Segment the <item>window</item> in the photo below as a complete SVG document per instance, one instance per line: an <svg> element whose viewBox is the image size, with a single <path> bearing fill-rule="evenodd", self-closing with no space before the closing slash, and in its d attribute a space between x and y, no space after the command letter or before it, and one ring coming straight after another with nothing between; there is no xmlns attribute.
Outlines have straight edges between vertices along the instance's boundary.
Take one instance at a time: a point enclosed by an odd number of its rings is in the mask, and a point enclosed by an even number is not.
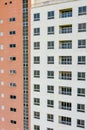
<svg viewBox="0 0 87 130"><path fill-rule="evenodd" d="M65 25L59 27L59 32L60 34L67 33L72 33L72 25L66 25L64 26Z"/></svg>
<svg viewBox="0 0 87 130"><path fill-rule="evenodd" d="M83 104L77 104L77 111L80 112L85 112L85 105Z"/></svg>
<svg viewBox="0 0 87 130"><path fill-rule="evenodd" d="M34 105L40 105L40 99L38 98L34 98Z"/></svg>
<svg viewBox="0 0 87 130"><path fill-rule="evenodd" d="M85 121L80 119L77 119L77 127L84 128L85 128Z"/></svg>
<svg viewBox="0 0 87 130"><path fill-rule="evenodd" d="M77 96L80 96L84 97L85 95L85 88L77 88Z"/></svg>
<svg viewBox="0 0 87 130"><path fill-rule="evenodd" d="M34 36L40 35L40 28L34 28Z"/></svg>
<svg viewBox="0 0 87 130"><path fill-rule="evenodd" d="M70 110L72 109L72 104L69 102L59 102L59 109Z"/></svg>
<svg viewBox="0 0 87 130"><path fill-rule="evenodd" d="M38 125L34 125L34 130L40 130L40 126Z"/></svg>
<svg viewBox="0 0 87 130"><path fill-rule="evenodd" d="M9 19L10 22L16 21L16 18L14 17L10 18Z"/></svg>
<svg viewBox="0 0 87 130"><path fill-rule="evenodd" d="M35 13L34 16L34 21L39 21L40 19L40 13Z"/></svg>
<svg viewBox="0 0 87 130"><path fill-rule="evenodd" d="M47 71L47 78L54 78L54 71Z"/></svg>
<svg viewBox="0 0 87 130"><path fill-rule="evenodd" d="M40 112L38 112L34 111L34 118L39 119L40 119Z"/></svg>
<svg viewBox="0 0 87 130"><path fill-rule="evenodd" d="M40 71L38 70L34 70L34 77L36 78L40 78Z"/></svg>
<svg viewBox="0 0 87 130"><path fill-rule="evenodd" d="M34 59L34 64L40 64L40 57L39 56L35 56Z"/></svg>
<svg viewBox="0 0 87 130"><path fill-rule="evenodd" d="M80 6L82 7L78 7L78 13L79 17L81 15L86 15L87 11L87 7L85 6Z"/></svg>
<svg viewBox="0 0 87 130"><path fill-rule="evenodd" d="M59 63L61 64L65 64L63 65L68 64L72 64L72 56L59 56Z"/></svg>
<svg viewBox="0 0 87 130"><path fill-rule="evenodd" d="M16 70L10 70L10 74L16 74Z"/></svg>
<svg viewBox="0 0 87 130"><path fill-rule="evenodd" d="M40 42L34 42L34 49L40 49Z"/></svg>
<svg viewBox="0 0 87 130"><path fill-rule="evenodd" d="M69 117L60 116L59 119L59 123L66 125L71 125L71 118Z"/></svg>
<svg viewBox="0 0 87 130"><path fill-rule="evenodd" d="M51 128L47 128L47 130L54 130Z"/></svg>
<svg viewBox="0 0 87 130"><path fill-rule="evenodd" d="M0 50L3 50L4 49L4 45L0 45Z"/></svg>
<svg viewBox="0 0 87 130"><path fill-rule="evenodd" d="M3 24L4 21L1 19L0 20L0 24Z"/></svg>
<svg viewBox="0 0 87 130"><path fill-rule="evenodd" d="M48 85L47 88L47 92L50 93L54 93L54 86L50 85Z"/></svg>
<svg viewBox="0 0 87 130"><path fill-rule="evenodd" d="M78 32L86 32L86 23L81 23L79 24L78 25Z"/></svg>
<svg viewBox="0 0 87 130"><path fill-rule="evenodd" d="M59 41L59 48L62 49L72 49L72 41Z"/></svg>
<svg viewBox="0 0 87 130"><path fill-rule="evenodd" d="M54 41L48 41L47 44L47 49L54 49Z"/></svg>
<svg viewBox="0 0 87 130"><path fill-rule="evenodd" d="M16 34L16 31L10 31L9 34L12 35Z"/></svg>
<svg viewBox="0 0 87 130"><path fill-rule="evenodd" d="M54 115L52 114L47 114L47 121L53 122L54 120Z"/></svg>
<svg viewBox="0 0 87 130"><path fill-rule="evenodd" d="M16 99L16 96L14 95L10 95L10 99Z"/></svg>
<svg viewBox="0 0 87 130"><path fill-rule="evenodd" d="M9 47L11 48L15 48L16 46L16 44L10 44Z"/></svg>
<svg viewBox="0 0 87 130"><path fill-rule="evenodd" d="M34 91L36 92L40 92L40 85L38 84L34 84Z"/></svg>
<svg viewBox="0 0 87 130"><path fill-rule="evenodd" d="M15 112L16 112L16 108L10 108L10 111Z"/></svg>
<svg viewBox="0 0 87 130"><path fill-rule="evenodd" d="M50 26L52 27L48 27L48 35L53 34L54 34L54 26Z"/></svg>
<svg viewBox="0 0 87 130"><path fill-rule="evenodd" d="M52 100L47 100L47 107L54 107L54 101Z"/></svg>
<svg viewBox="0 0 87 130"><path fill-rule="evenodd" d="M78 40L78 48L86 48L86 40L84 39L80 39L82 40Z"/></svg>
<svg viewBox="0 0 87 130"><path fill-rule="evenodd" d="M72 95L72 88L70 87L60 86L59 89L59 94L68 95Z"/></svg>
<svg viewBox="0 0 87 130"><path fill-rule="evenodd" d="M54 56L48 56L47 59L47 64L54 64Z"/></svg>
<svg viewBox="0 0 87 130"><path fill-rule="evenodd" d="M63 18L72 17L72 9L64 9L59 11L60 13L60 18Z"/></svg>
<svg viewBox="0 0 87 130"><path fill-rule="evenodd" d="M16 124L17 122L14 120L10 120L11 125L12 124Z"/></svg>
<svg viewBox="0 0 87 130"><path fill-rule="evenodd" d="M81 81L85 80L85 72L78 72L78 80L83 80Z"/></svg>
<svg viewBox="0 0 87 130"><path fill-rule="evenodd" d="M16 83L12 82L10 84L11 87L16 87Z"/></svg>
<svg viewBox="0 0 87 130"><path fill-rule="evenodd" d="M54 11L49 11L48 14L48 19L54 19Z"/></svg>
<svg viewBox="0 0 87 130"><path fill-rule="evenodd" d="M86 64L86 57L84 56L78 56L78 64Z"/></svg>
<svg viewBox="0 0 87 130"><path fill-rule="evenodd" d="M11 62L12 61L15 61L16 59L16 57L10 57Z"/></svg>
<svg viewBox="0 0 87 130"><path fill-rule="evenodd" d="M59 74L59 79L66 80L72 80L72 72L62 71L60 71Z"/></svg>

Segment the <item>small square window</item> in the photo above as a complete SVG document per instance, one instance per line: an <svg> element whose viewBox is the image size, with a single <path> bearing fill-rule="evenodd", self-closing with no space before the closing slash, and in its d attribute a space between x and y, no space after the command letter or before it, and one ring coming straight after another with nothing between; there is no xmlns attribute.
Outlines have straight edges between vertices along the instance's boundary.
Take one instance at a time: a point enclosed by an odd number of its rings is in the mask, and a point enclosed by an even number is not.
<svg viewBox="0 0 87 130"><path fill-rule="evenodd" d="M47 93L54 93L54 86L50 85L48 85L47 88Z"/></svg>
<svg viewBox="0 0 87 130"><path fill-rule="evenodd" d="M81 23L79 24L78 25L78 32L86 32L86 23Z"/></svg>
<svg viewBox="0 0 87 130"><path fill-rule="evenodd" d="M38 98L34 98L34 105L40 105L40 99Z"/></svg>
<svg viewBox="0 0 87 130"><path fill-rule="evenodd" d="M86 48L86 40L84 39L80 39L82 40L78 40L78 48Z"/></svg>
<svg viewBox="0 0 87 130"><path fill-rule="evenodd" d="M34 28L34 36L36 36L40 35L40 28Z"/></svg>
<svg viewBox="0 0 87 130"><path fill-rule="evenodd" d="M36 78L40 78L40 71L38 70L34 70L34 77Z"/></svg>
<svg viewBox="0 0 87 130"><path fill-rule="evenodd" d="M54 120L54 115L52 114L47 114L47 121L53 122Z"/></svg>
<svg viewBox="0 0 87 130"><path fill-rule="evenodd" d="M40 13L35 13L34 16L34 21L39 21L40 19Z"/></svg>
<svg viewBox="0 0 87 130"><path fill-rule="evenodd" d="M77 127L84 128L85 128L85 121L81 119L77 119Z"/></svg>
<svg viewBox="0 0 87 130"><path fill-rule="evenodd" d="M40 42L34 42L34 49L36 50L40 49Z"/></svg>
<svg viewBox="0 0 87 130"><path fill-rule="evenodd" d="M47 71L47 78L49 78L53 79L54 77L54 71Z"/></svg>
<svg viewBox="0 0 87 130"><path fill-rule="evenodd" d="M85 97L85 88L77 88L77 96Z"/></svg>
<svg viewBox="0 0 87 130"><path fill-rule="evenodd" d="M48 19L54 19L54 11L49 11L48 14Z"/></svg>
<svg viewBox="0 0 87 130"><path fill-rule="evenodd" d="M54 49L54 41L48 41L47 44L47 49Z"/></svg>
<svg viewBox="0 0 87 130"><path fill-rule="evenodd" d="M36 92L40 92L40 85L38 84L34 84L34 91Z"/></svg>
<svg viewBox="0 0 87 130"><path fill-rule="evenodd" d="M78 72L78 80L82 80L82 81L86 80L85 77L85 72Z"/></svg>
<svg viewBox="0 0 87 130"><path fill-rule="evenodd" d="M54 26L50 26L52 27L48 27L48 32L47 30L48 34L49 35L54 34Z"/></svg>

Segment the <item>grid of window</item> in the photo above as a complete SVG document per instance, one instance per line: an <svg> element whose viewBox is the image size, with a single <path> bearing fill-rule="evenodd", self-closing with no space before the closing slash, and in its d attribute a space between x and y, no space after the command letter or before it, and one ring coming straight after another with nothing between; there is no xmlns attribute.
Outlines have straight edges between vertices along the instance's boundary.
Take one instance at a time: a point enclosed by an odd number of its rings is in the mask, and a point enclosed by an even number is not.
<svg viewBox="0 0 87 130"><path fill-rule="evenodd" d="M17 122L14 120L10 120L11 125L12 124L16 124Z"/></svg>
<svg viewBox="0 0 87 130"><path fill-rule="evenodd" d="M72 109L72 104L69 102L64 102L60 101L59 104L59 109L70 110Z"/></svg>
<svg viewBox="0 0 87 130"><path fill-rule="evenodd" d="M84 97L85 95L85 88L77 88L77 96L80 96Z"/></svg>
<svg viewBox="0 0 87 130"><path fill-rule="evenodd" d="M34 36L36 36L40 35L40 28L34 28Z"/></svg>
<svg viewBox="0 0 87 130"><path fill-rule="evenodd" d="M40 99L38 98L34 98L34 105L40 105Z"/></svg>
<svg viewBox="0 0 87 130"><path fill-rule="evenodd" d="M69 117L59 116L59 123L66 125L71 125L71 118Z"/></svg>
<svg viewBox="0 0 87 130"><path fill-rule="evenodd" d="M72 88L70 87L60 86L59 89L59 94L68 95L72 95Z"/></svg>
<svg viewBox="0 0 87 130"><path fill-rule="evenodd" d="M63 18L72 17L72 9L67 9L63 10L60 10L60 18Z"/></svg>
<svg viewBox="0 0 87 130"><path fill-rule="evenodd" d="M47 44L47 49L54 49L54 41L48 41Z"/></svg>
<svg viewBox="0 0 87 130"><path fill-rule="evenodd" d="M80 119L77 119L77 127L84 128L85 128L85 121Z"/></svg>
<svg viewBox="0 0 87 130"><path fill-rule="evenodd" d="M10 74L16 74L16 70L10 70Z"/></svg>
<svg viewBox="0 0 87 130"><path fill-rule="evenodd" d="M11 48L15 48L16 46L16 44L10 44L9 47Z"/></svg>
<svg viewBox="0 0 87 130"><path fill-rule="evenodd" d="M36 50L40 49L40 42L34 42L34 48L35 50L38 49Z"/></svg>
<svg viewBox="0 0 87 130"><path fill-rule="evenodd" d="M85 72L78 72L78 80L80 80L84 81L85 79Z"/></svg>
<svg viewBox="0 0 87 130"><path fill-rule="evenodd" d="M14 16L13 18L9 18L10 23L11 22L16 21L16 18Z"/></svg>
<svg viewBox="0 0 87 130"><path fill-rule="evenodd" d="M40 71L38 70L34 70L34 77L36 78L40 78Z"/></svg>
<svg viewBox="0 0 87 130"><path fill-rule="evenodd" d="M72 33L72 25L69 25L65 26L60 26L59 28L59 32L60 34L67 33Z"/></svg>
<svg viewBox="0 0 87 130"><path fill-rule="evenodd" d="M59 72L59 79L68 80L72 80L72 72L66 72L68 71L64 72L66 71L63 71Z"/></svg>
<svg viewBox="0 0 87 130"><path fill-rule="evenodd" d="M35 56L34 59L34 64L40 64L40 57L39 56Z"/></svg>
<svg viewBox="0 0 87 130"><path fill-rule="evenodd" d="M50 85L48 85L47 88L47 93L54 93L54 86Z"/></svg>
<svg viewBox="0 0 87 130"><path fill-rule="evenodd" d="M85 105L83 104L77 104L77 111L80 112L85 112Z"/></svg>
<svg viewBox="0 0 87 130"><path fill-rule="evenodd" d="M12 35L16 34L16 31L10 31L9 34Z"/></svg>
<svg viewBox="0 0 87 130"><path fill-rule="evenodd" d="M35 13L34 16L34 21L39 21L40 19L40 13Z"/></svg>
<svg viewBox="0 0 87 130"><path fill-rule="evenodd" d="M47 59L47 63L50 64L54 64L54 56L48 56Z"/></svg>
<svg viewBox="0 0 87 130"><path fill-rule="evenodd" d="M34 118L39 119L40 119L40 112L34 111Z"/></svg>
<svg viewBox="0 0 87 130"><path fill-rule="evenodd" d="M48 34L47 32L48 35L53 34L54 34L54 26L49 27L47 28L48 30L47 29Z"/></svg>
<svg viewBox="0 0 87 130"><path fill-rule="evenodd" d="M48 19L54 19L54 11L49 11L48 14Z"/></svg>
<svg viewBox="0 0 87 130"><path fill-rule="evenodd" d="M16 87L16 83L11 82L10 85L12 87Z"/></svg>
<svg viewBox="0 0 87 130"><path fill-rule="evenodd" d="M82 40L78 40L78 48L86 48L86 40L84 39L80 39Z"/></svg>
<svg viewBox="0 0 87 130"><path fill-rule="evenodd" d="M78 32L86 32L86 23L81 23L79 24L78 25Z"/></svg>
<svg viewBox="0 0 87 130"><path fill-rule="evenodd" d="M10 108L10 111L15 112L16 112L16 108Z"/></svg>
<svg viewBox="0 0 87 130"><path fill-rule="evenodd" d="M10 99L16 99L16 96L14 95L10 95Z"/></svg>
<svg viewBox="0 0 87 130"><path fill-rule="evenodd" d="M86 57L84 56L78 56L78 64L86 64Z"/></svg>
<svg viewBox="0 0 87 130"><path fill-rule="evenodd" d="M34 84L34 91L36 92L40 92L40 85L38 84Z"/></svg>
<svg viewBox="0 0 87 130"><path fill-rule="evenodd" d="M72 41L59 41L59 48L62 49L72 49Z"/></svg>
<svg viewBox="0 0 87 130"><path fill-rule="evenodd" d="M54 107L54 101L52 100L47 100L47 107Z"/></svg>
<svg viewBox="0 0 87 130"><path fill-rule="evenodd" d="M12 61L15 61L16 59L16 57L10 57L11 62Z"/></svg>
<svg viewBox="0 0 87 130"><path fill-rule="evenodd" d="M59 63L62 64L72 64L72 56L59 56Z"/></svg>
<svg viewBox="0 0 87 130"><path fill-rule="evenodd" d="M78 15L86 15L87 13L87 7L85 6L80 6L82 7L78 7Z"/></svg>
<svg viewBox="0 0 87 130"><path fill-rule="evenodd" d="M34 125L34 130L40 130L40 126L38 125Z"/></svg>
<svg viewBox="0 0 87 130"><path fill-rule="evenodd" d="M47 121L53 122L54 120L54 115L52 114L47 114Z"/></svg>
<svg viewBox="0 0 87 130"><path fill-rule="evenodd" d="M47 78L54 78L54 71L47 71Z"/></svg>

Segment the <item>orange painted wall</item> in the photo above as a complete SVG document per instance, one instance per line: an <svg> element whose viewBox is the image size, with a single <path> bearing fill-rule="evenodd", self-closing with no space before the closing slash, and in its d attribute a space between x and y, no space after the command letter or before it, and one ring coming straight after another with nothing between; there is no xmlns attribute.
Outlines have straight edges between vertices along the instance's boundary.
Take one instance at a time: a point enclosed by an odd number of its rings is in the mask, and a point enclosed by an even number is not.
<svg viewBox="0 0 87 130"><path fill-rule="evenodd" d="M6 130L23 130L23 56L23 50L22 25L22 0L5 0L7 1L0 0L0 19L2 19L4 20L3 24L0 24L0 32L4 32L4 36L0 37L0 44L3 44L4 46L4 50L0 50L0 56L2 56L4 57L4 61L0 62L0 69L4 69L4 73L2 74L0 74L0 81L4 81L5 82L4 86L1 86L0 84L0 94L4 93L5 95L4 99L3 97L2 99L0 95L0 117L4 117L5 119L5 121L3 123L0 118L0 120L0 130L2 130L2 128ZM14 88L9 86L10 81L11 82L16 82L17 86ZM9 72L10 69L14 69L16 70L16 74L11 75ZM16 56L16 61L10 61L9 58L11 56ZM16 19L16 21L14 22L9 22L9 18L12 18L10 17L15 17ZM16 44L16 48L11 48L10 49L9 44L14 43ZM14 31L12 30L16 30L16 34L14 35L9 35L9 31ZM17 110L16 112L12 112L10 111L10 107L17 108ZM12 99L10 99L10 95L12 95L12 94L17 96L16 100ZM12 124L11 125L10 120L16 120L17 122L17 124ZM4 105L5 107L5 109L3 110L1 110L1 105ZM11 5L10 2L10 1L12 1ZM4 4L7 3L7 5Z"/></svg>

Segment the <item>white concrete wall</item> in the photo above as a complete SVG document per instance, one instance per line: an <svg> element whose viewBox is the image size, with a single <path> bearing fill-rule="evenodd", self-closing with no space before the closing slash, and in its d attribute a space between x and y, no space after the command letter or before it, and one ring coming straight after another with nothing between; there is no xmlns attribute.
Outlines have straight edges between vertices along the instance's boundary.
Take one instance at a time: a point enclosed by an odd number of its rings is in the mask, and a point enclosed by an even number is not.
<svg viewBox="0 0 87 130"><path fill-rule="evenodd" d="M87 65L80 65L77 64L77 57L81 55L86 57L86 64L87 64L87 48L83 49L78 49L77 44L78 46L78 40L81 39L86 39L86 44L87 42L87 31L83 33L78 33L78 23L87 23L87 15L79 16L78 15L78 7L81 6L87 5L87 0L80 0L76 2L71 2L46 6L42 7L32 8L31 15L31 77L31 117L31 130L34 130L33 127L34 124L40 125L41 130L47 130L47 127L53 128L55 130L79 130L82 128L76 127L76 121L77 119L81 119L85 120L85 126L84 130L87 130ZM70 18L66 18L60 19L59 16L59 11L60 9L64 9L67 8L72 8L73 12L73 16ZM59 34L59 25L64 25L67 24L72 24L73 30L74 31L70 34ZM60 80L58 79L59 75L59 71L72 71L72 80L70 81L64 80ZM68 86L72 87L72 96L67 96L58 94L59 90L59 86ZM58 107L58 102L61 101L72 102L72 111L64 110L60 110ZM62 40L72 40L72 49L66 50L68 49L59 49L59 41ZM72 119L72 124L71 126L60 124L58 122L58 116L64 116L71 117ZM72 56L72 65L60 65L59 62L59 56ZM78 86L80 88L85 88L86 90L86 97L77 97L77 90ZM77 78L77 72L86 72L86 81L78 81ZM85 113L77 112L77 103L80 103L85 104ZM47 50L47 41L51 41L51 40L55 41L55 49L51 50ZM47 27L49 26L54 26L55 28L55 35L47 35ZM55 18L52 20L48 20L47 17L47 12L50 11L55 11ZM39 93L33 91L33 84L35 83L39 83L41 87L41 89ZM55 90L53 95L48 93L47 92L47 85L54 85ZM55 77L54 79L47 79L47 71L49 70L53 70L55 74L54 73ZM55 61L53 65L51 65L47 64L47 56L54 56ZM47 108L47 99L51 99L54 100L54 108ZM33 99L34 97L38 97L41 101L40 106L37 106L33 105ZM40 36L33 36L33 28L38 28L36 27L40 27ZM33 47L33 42L37 42L35 41L40 41L40 50L34 50ZM40 64L37 65L33 64L33 57L35 56L40 56ZM36 13L40 13L40 21L33 22L33 14ZM41 115L40 119L34 119L33 116L33 111L39 111ZM40 70L40 78L33 78L33 70ZM54 116L54 122L51 122L47 121L47 113L53 114Z"/></svg>

